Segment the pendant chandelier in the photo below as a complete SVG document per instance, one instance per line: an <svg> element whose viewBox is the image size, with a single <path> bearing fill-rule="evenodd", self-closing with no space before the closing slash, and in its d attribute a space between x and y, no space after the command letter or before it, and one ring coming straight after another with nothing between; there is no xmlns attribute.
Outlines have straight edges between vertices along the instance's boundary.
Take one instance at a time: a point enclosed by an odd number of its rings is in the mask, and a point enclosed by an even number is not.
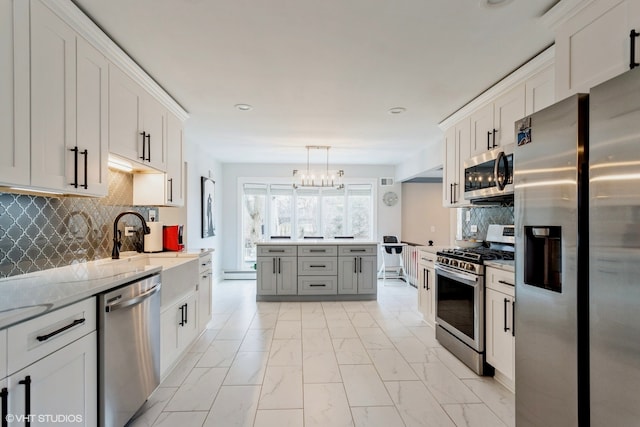
<svg viewBox="0 0 640 427"><path fill-rule="evenodd" d="M330 146L306 146L307 152L307 163L306 170L302 170L294 169L293 172L294 181L293 186L295 188L329 188L340 189L345 188L341 181L344 174L344 170L329 170L329 152ZM310 159L310 150L326 150L326 166L324 170L311 170L309 161Z"/></svg>

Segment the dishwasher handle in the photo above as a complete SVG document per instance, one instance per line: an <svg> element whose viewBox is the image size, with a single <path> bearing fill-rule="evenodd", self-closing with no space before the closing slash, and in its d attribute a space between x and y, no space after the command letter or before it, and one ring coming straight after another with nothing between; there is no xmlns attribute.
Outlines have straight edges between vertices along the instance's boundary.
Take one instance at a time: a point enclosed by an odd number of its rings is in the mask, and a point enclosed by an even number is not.
<svg viewBox="0 0 640 427"><path fill-rule="evenodd" d="M161 285L162 284L158 284L150 289L130 299L112 304L106 306L105 309L106 312L110 312L114 311L134 305L138 304L160 291Z"/></svg>

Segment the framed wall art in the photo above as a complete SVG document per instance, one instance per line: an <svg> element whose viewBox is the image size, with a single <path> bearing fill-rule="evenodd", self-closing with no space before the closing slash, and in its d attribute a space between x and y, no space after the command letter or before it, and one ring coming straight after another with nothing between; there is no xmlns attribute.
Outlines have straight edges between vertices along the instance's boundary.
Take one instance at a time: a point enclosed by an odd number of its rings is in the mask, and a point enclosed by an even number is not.
<svg viewBox="0 0 640 427"><path fill-rule="evenodd" d="M201 214L202 224L202 231L201 236L203 238L215 236L214 204L215 196L215 181L206 177L201 177L201 202L202 210Z"/></svg>

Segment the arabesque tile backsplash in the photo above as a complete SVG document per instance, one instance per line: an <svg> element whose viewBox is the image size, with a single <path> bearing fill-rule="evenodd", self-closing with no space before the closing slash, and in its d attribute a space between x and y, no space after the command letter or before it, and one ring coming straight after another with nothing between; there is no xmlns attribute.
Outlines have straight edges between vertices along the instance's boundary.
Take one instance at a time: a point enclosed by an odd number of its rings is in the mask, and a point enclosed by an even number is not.
<svg viewBox="0 0 640 427"><path fill-rule="evenodd" d="M514 224L514 210L513 206L508 207L500 206L487 206L483 207L461 208L462 237L467 238L472 237L484 240L486 236L489 224L500 224L507 225ZM471 231L471 225L477 225L478 229L475 233ZM469 212L470 220L466 221L467 212Z"/></svg>
<svg viewBox="0 0 640 427"><path fill-rule="evenodd" d="M136 207L132 205L133 195L133 175L109 170L109 196L102 198L70 197L46 197L7 193L0 193L0 277L5 277L103 258L110 257L113 243L113 221L120 212L128 210L138 211L147 219L148 207ZM122 251L135 250L141 243L141 232L134 236L122 238ZM119 223L119 228L124 232L124 225L132 225L139 229L141 225L139 219L133 216L124 216Z"/></svg>

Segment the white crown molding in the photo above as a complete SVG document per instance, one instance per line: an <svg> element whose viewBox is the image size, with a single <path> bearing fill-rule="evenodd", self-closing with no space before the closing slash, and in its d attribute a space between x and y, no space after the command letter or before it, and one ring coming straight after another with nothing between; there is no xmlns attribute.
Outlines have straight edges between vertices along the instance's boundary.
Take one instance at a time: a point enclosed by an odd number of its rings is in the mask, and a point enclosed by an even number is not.
<svg viewBox="0 0 640 427"><path fill-rule="evenodd" d="M111 62L116 65L137 83L144 88L171 112L184 122L190 115L156 82L90 19L75 5L69 0L40 0L85 39L95 47Z"/></svg>
<svg viewBox="0 0 640 427"><path fill-rule="evenodd" d="M554 64L555 56L555 45L552 45L494 85L466 104L454 113L443 120L438 124L439 128L444 131L482 107L493 101L500 95L523 83L530 78L545 68Z"/></svg>
<svg viewBox="0 0 640 427"><path fill-rule="evenodd" d="M588 6L597 0L562 0L544 14L540 19L541 23L546 27L554 31L555 32L559 26L566 22Z"/></svg>

